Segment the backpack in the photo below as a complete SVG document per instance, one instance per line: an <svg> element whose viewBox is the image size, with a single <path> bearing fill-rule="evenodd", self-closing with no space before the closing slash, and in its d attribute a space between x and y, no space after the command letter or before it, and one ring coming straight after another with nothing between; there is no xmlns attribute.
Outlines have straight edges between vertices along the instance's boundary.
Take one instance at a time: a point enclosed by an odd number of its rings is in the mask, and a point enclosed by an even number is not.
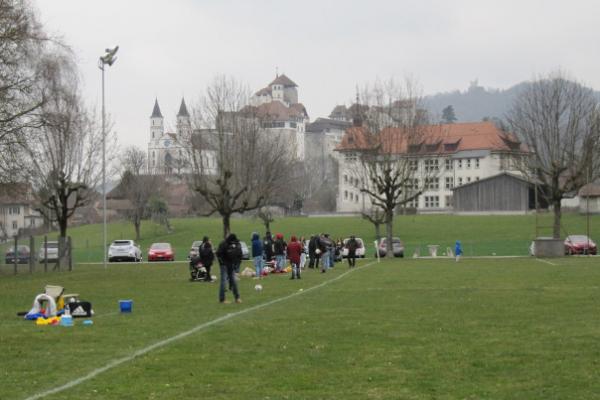
<svg viewBox="0 0 600 400"><path fill-rule="evenodd" d="M227 245L227 246L225 250L225 256L227 261L231 262L236 263L240 261L242 257L242 253L241 246L239 242L232 242Z"/></svg>
<svg viewBox="0 0 600 400"><path fill-rule="evenodd" d="M211 258L212 254L212 248L206 245L202 245L200 248L199 256L203 259L206 259Z"/></svg>
<svg viewBox="0 0 600 400"><path fill-rule="evenodd" d="M284 244L283 240L279 239L275 241L274 245L274 249L276 254L280 255L284 253Z"/></svg>

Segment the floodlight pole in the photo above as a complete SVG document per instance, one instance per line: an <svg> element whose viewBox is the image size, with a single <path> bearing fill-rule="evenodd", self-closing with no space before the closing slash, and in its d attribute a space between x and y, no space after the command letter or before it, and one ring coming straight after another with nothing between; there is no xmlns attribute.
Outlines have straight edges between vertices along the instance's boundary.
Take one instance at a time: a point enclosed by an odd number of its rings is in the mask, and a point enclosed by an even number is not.
<svg viewBox="0 0 600 400"><path fill-rule="evenodd" d="M102 173L102 183L103 205L103 245L102 249L103 253L103 268L107 268L107 223L106 202L106 138L105 115L105 66L107 63L110 67L116 60L115 55L118 49L118 45L112 49L106 49L105 55L100 57L99 60L98 66L101 71L102 93Z"/></svg>

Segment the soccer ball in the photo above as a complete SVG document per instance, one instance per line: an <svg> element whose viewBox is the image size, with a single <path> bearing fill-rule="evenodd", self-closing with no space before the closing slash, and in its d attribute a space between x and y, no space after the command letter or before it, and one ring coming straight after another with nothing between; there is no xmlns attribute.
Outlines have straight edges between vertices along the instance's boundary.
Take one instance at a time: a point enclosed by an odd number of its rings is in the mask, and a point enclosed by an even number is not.
<svg viewBox="0 0 600 400"><path fill-rule="evenodd" d="M263 288L261 284L256 284L254 288L255 288L256 291L262 291Z"/></svg>
<svg viewBox="0 0 600 400"><path fill-rule="evenodd" d="M315 252L315 254L319 255L320 253L321 255L321 250L320 249L316 249Z"/></svg>

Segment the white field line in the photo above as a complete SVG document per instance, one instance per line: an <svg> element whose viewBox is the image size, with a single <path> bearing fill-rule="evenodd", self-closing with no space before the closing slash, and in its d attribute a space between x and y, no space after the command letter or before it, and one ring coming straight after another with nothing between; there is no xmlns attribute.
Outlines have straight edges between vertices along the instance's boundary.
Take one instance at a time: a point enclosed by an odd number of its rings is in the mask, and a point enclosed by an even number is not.
<svg viewBox="0 0 600 400"><path fill-rule="evenodd" d="M94 370L83 376L58 387L27 397L25 400L34 400L42 398L52 394L58 393L76 386L120 365L133 360L152 351L166 346L174 342L187 337L204 329L244 314L252 312L306 293L319 289L342 278L355 271L366 268L376 262L371 262L362 266L351 269L334 278L302 291L297 291L286 296L279 298L232 313L230 313L199 325L193 328L170 337L138 350L127 356L116 359L103 366Z"/></svg>
<svg viewBox="0 0 600 400"><path fill-rule="evenodd" d="M554 266L558 266L559 264L554 263L544 259L536 258L537 261L541 262Z"/></svg>

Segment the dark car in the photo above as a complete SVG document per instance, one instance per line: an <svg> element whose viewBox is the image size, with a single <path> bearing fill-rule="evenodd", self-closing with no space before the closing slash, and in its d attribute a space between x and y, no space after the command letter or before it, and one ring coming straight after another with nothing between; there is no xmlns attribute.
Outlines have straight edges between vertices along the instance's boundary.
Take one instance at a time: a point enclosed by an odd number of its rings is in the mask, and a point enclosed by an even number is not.
<svg viewBox="0 0 600 400"><path fill-rule="evenodd" d="M404 246L401 240L397 237L392 237L392 250L394 257L404 257ZM387 238L382 238L377 249L380 257L385 257L387 253Z"/></svg>
<svg viewBox="0 0 600 400"><path fill-rule="evenodd" d="M566 237L564 242L565 250L565 255L586 254L590 254L597 255L597 245L592 239L585 235L570 235Z"/></svg>
<svg viewBox="0 0 600 400"><path fill-rule="evenodd" d="M5 264L12 264L16 262L20 264L28 264L31 256L30 250L29 246L25 245L18 245L16 255L15 257L15 250L14 246L8 248L5 254Z"/></svg>

